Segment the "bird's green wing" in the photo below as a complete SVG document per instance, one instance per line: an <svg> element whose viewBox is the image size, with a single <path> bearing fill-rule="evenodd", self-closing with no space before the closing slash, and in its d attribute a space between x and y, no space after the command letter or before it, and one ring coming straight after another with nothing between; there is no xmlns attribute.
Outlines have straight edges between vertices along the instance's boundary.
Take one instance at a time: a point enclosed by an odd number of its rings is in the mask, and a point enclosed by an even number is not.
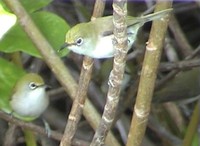
<svg viewBox="0 0 200 146"><path fill-rule="evenodd" d="M113 33L113 21L112 23L113 16L107 16L99 18L98 18L90 23L96 23L96 30L98 30L98 34L102 35L100 36L105 36L112 35Z"/></svg>

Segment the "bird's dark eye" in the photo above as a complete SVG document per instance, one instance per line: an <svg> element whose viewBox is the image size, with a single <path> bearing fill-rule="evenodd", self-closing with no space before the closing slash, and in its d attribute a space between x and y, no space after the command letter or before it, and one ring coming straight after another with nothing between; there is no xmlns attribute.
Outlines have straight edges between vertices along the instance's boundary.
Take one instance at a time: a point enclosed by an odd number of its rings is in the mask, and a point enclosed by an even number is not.
<svg viewBox="0 0 200 146"><path fill-rule="evenodd" d="M37 88L37 85L33 82L32 81L29 85L29 88L33 90Z"/></svg>
<svg viewBox="0 0 200 146"><path fill-rule="evenodd" d="M80 46L81 44L82 46L83 40L82 38L78 38L76 41L76 45Z"/></svg>

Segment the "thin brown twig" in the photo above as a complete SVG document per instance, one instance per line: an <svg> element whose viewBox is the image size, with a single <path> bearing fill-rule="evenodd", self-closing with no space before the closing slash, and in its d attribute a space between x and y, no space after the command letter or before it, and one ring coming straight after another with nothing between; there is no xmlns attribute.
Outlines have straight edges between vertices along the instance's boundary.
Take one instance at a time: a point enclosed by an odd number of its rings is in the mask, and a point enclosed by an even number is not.
<svg viewBox="0 0 200 146"><path fill-rule="evenodd" d="M169 33L167 33L165 38L164 47L164 52L166 55L168 61L171 62L175 62L179 60L179 59L176 49L173 45L172 43L172 39L169 37Z"/></svg>
<svg viewBox="0 0 200 146"><path fill-rule="evenodd" d="M25 122L17 119L12 116L5 113L1 111L0 112L0 117L5 120L8 121L9 121L9 122L21 127L34 131L45 136L47 136L47 133L45 129L32 123ZM55 131L51 131L50 139L51 138L52 138L56 140L61 140L62 134Z"/></svg>
<svg viewBox="0 0 200 146"><path fill-rule="evenodd" d="M126 96L127 97L120 97L120 103L119 101L120 106L118 106L118 107L115 119L114 120L113 125L114 125L124 112L127 108L128 107L132 105L129 103L133 103L133 101L134 99L132 98L136 96L139 82L139 78L135 78L137 79L133 79L134 81L133 85L132 83L128 90Z"/></svg>
<svg viewBox="0 0 200 146"><path fill-rule="evenodd" d="M55 75L58 80L72 99L74 100L76 93L77 88L78 86L76 82L71 75L68 69L57 55L55 51L54 51L52 47L40 32L37 27L34 23L29 15L23 7L20 2L21 1L14 0L16 1L10 0L4 0L4 1L9 8L13 11L18 18L18 21L22 27L36 47L41 54L43 58L52 71ZM100 115L92 104L89 99L86 99L84 108L83 109L83 113L85 117L94 130L95 129L96 129L100 120ZM111 143L107 143L108 145L112 145L113 143L117 141L113 135L109 134L108 137L109 141L107 142L113 142Z"/></svg>
<svg viewBox="0 0 200 146"><path fill-rule="evenodd" d="M148 116L150 112L151 103L157 74L157 70L159 63L163 46L163 44L164 38L166 33L169 20L169 17L166 17L161 20L155 20L153 23L145 54L140 80L137 97L136 99L136 103L134 106L134 112L128 137L127 146L140 146L145 133L146 128L148 119ZM165 9L170 8L172 3L171 1L164 1L166 2L157 1L157 3L155 11L157 11ZM163 28L161 29L158 28Z"/></svg>
<svg viewBox="0 0 200 146"><path fill-rule="evenodd" d="M164 84L168 82L166 81L168 81L173 78L176 74L180 72L180 70L174 70L169 73L162 79L157 83L155 89L157 90L161 88L161 86L162 88ZM189 60L195 57L200 51L200 45L192 52L191 53L191 54L187 56L184 60Z"/></svg>
<svg viewBox="0 0 200 146"><path fill-rule="evenodd" d="M173 102L167 102L163 104L163 108L167 113L170 118L173 122L174 123L174 127L178 128L177 129L177 134L178 136L182 136L185 130L185 119L184 119L181 111L177 104Z"/></svg>
<svg viewBox="0 0 200 146"><path fill-rule="evenodd" d="M51 130L51 134L49 135L48 134L45 128L41 127L29 122L25 122L15 118L12 116L7 114L2 111L0 111L0 118L5 120L8 121L8 122L16 125L23 128L28 129L37 133L45 136L49 136L49 138L50 138L60 141L62 137L62 134L58 132ZM72 143L73 144L77 145L78 146L80 143L80 146L87 146L89 143L79 139L74 139Z"/></svg>
<svg viewBox="0 0 200 146"><path fill-rule="evenodd" d="M68 120L63 137L60 143L60 146L70 146L72 142L72 139L74 136L78 126L78 123L81 117L83 110L82 112L86 98L87 91L89 83L91 76L92 71L93 61L91 58L87 57L85 57L83 62L83 66L81 72L78 89L77 92L71 111L68 117Z"/></svg>
<svg viewBox="0 0 200 146"><path fill-rule="evenodd" d="M165 127L158 123L160 121L157 121L154 117L150 115L149 118L148 127L156 133L157 133L158 137L161 137L159 138L163 139L173 146L181 146L181 141L182 143L181 139L180 139L174 135L171 134Z"/></svg>
<svg viewBox="0 0 200 146"><path fill-rule="evenodd" d="M113 14L114 34L116 42L113 46L117 53L116 53L114 58L113 69L110 74L109 81L109 88L107 96L107 100L102 117L101 121L97 130L96 131L92 141L91 146L97 146L104 145L107 134L111 127L114 120L115 115L117 107L119 101L119 97L121 85L123 78L125 67L127 53L128 49L127 42L127 29L126 22L127 10L126 5L127 1L125 0L115 0L113 3Z"/></svg>
<svg viewBox="0 0 200 146"><path fill-rule="evenodd" d="M17 126L13 124L9 124L8 129L5 134L4 141L3 142L3 146L14 146L16 143L16 138L15 134L16 136Z"/></svg>
<svg viewBox="0 0 200 146"><path fill-rule="evenodd" d="M169 27L173 33L174 37L175 37L176 41L178 44L180 48L181 52L183 55L184 56L188 56L188 54L191 54L192 50L193 50L191 46L187 40L179 24L174 15L172 15L171 18L169 25Z"/></svg>
<svg viewBox="0 0 200 146"><path fill-rule="evenodd" d="M180 70L191 69L195 67L199 67L200 65L200 59L195 59L191 60L185 60L177 62L172 63L171 61L171 63L169 62L163 63L165 62L160 63L159 70L160 71L165 71L176 70Z"/></svg>
<svg viewBox="0 0 200 146"><path fill-rule="evenodd" d="M65 137L65 144L62 145L70 145L71 140L75 133L76 128L77 130L77 125L80 118L82 112L81 111L84 105L85 95L86 95L89 82L91 75L93 63L93 59L89 57L85 57L83 63L83 65L80 78L79 87L75 101L73 105L72 110L69 116L68 124L65 131L66 136ZM95 19L103 14L103 11L106 3L101 0L97 0L95 4L94 11L91 20ZM112 139L107 139L107 140L109 144L111 140L114 145L118 145L116 140L111 138ZM110 132L109 136L111 134Z"/></svg>
<svg viewBox="0 0 200 146"><path fill-rule="evenodd" d="M164 71L179 70L179 71L184 70L191 69L197 67L199 67L200 65L200 59L193 59L195 60L182 61L171 63L160 63L159 70L160 71ZM133 102L133 98L136 94L137 90L137 86L134 84L135 85L131 85L130 88L127 93L128 97L127 96L124 102L124 98L121 97L120 99L121 99L120 107L118 109L117 114L115 118L114 123L118 120L120 116L126 108L128 106ZM137 81L138 80L134 81L137 82Z"/></svg>
<svg viewBox="0 0 200 146"><path fill-rule="evenodd" d="M80 76L78 89L76 95L75 99L73 103L71 111L68 117L68 120L63 137L60 143L60 146L70 146L72 141L72 139L74 136L78 126L78 121L79 123L82 113L83 113L83 109L85 102L88 89L88 87L92 74L93 63L93 59L89 57L85 56L84 58ZM105 5L105 2L101 1L102 0L97 0L95 4L94 10L92 18L93 19L97 17L100 17L103 13Z"/></svg>
<svg viewBox="0 0 200 146"><path fill-rule="evenodd" d="M180 72L182 70L193 69L191 68L199 67L200 65L200 59L194 59L192 60L186 60L177 62L165 63L164 62L160 63L159 70L160 71L165 71L178 70ZM118 120L120 116L127 106L129 106L133 101L133 97L134 97L137 90L136 85L131 85L131 86L127 93L128 97L127 96L125 102L123 98L120 99L123 99L123 102L119 103L121 104L119 108L118 107L117 116L115 118L115 122L114 122L115 124L116 120ZM195 54L197 53L199 52L195 51L196 52ZM192 52L193 56L194 54L194 52L193 54ZM134 81L137 82L137 81L138 80Z"/></svg>

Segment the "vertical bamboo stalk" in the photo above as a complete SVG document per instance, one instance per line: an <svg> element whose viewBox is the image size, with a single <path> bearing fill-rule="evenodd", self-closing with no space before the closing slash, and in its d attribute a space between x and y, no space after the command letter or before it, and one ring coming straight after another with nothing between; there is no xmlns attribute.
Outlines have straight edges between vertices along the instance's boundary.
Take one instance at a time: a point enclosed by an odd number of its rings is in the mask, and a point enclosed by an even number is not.
<svg viewBox="0 0 200 146"><path fill-rule="evenodd" d="M70 114L69 114L67 123L63 137L60 143L60 146L69 146L72 144L72 140L74 136L78 126L78 122L80 121L81 116L83 112L83 108L85 103L86 98L89 84L92 74L93 63L93 59L89 57L85 56L84 58L80 76L79 83L76 95L72 107ZM94 18L98 17L102 16L104 10L105 4L106 3L101 0L96 0L96 2L94 8L93 14L91 18L92 19L96 19Z"/></svg>
<svg viewBox="0 0 200 146"><path fill-rule="evenodd" d="M127 1L125 0L115 0L113 3L113 10L114 37L116 43L113 44L113 46L116 51L115 57L114 58L113 69L110 74L109 81L109 88L107 96L107 100L102 117L102 119L96 131L92 141L91 146L99 146L104 145L107 134L110 129L114 119L117 107L119 101L119 97L121 85L123 79L125 67L127 51L128 51L127 40L127 27L126 23L127 9L126 5Z"/></svg>
<svg viewBox="0 0 200 146"><path fill-rule="evenodd" d="M68 69L57 55L56 53L46 39L40 32L37 27L34 23L29 15L18 0L4 0L4 1L7 5L15 14L18 18L18 21L33 43L41 54L43 58L52 71L55 75L59 82L61 83L65 90L74 101L75 97L75 96L78 85L77 84L71 75ZM100 116L99 114L92 104L89 99L86 99L84 108L83 109L83 113L85 117L89 123L92 127L92 128L96 129L99 121L100 121ZM111 134L109 134L108 137L107 145L112 145L113 143L118 146L118 143L114 136Z"/></svg>
<svg viewBox="0 0 200 146"><path fill-rule="evenodd" d="M165 17L160 20L155 20L153 23L150 35L150 37L147 44L142 70L140 80L137 97L136 99L136 103L134 107L134 112L128 137L127 145L125 146L140 146L144 135L145 133L146 127L148 120L148 116L150 112L151 102L154 89L157 72L157 70L159 63L163 45L164 39L167 29L169 18L170 17ZM170 8L172 3L171 1L162 1L162 2L158 0L157 3L155 11L157 11Z"/></svg>

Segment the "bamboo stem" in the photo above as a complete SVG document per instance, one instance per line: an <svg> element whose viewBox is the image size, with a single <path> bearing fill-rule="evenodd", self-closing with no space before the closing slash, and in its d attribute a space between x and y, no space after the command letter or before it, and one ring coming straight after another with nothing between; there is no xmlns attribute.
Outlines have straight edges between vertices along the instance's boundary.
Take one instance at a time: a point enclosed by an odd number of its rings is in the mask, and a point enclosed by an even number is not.
<svg viewBox="0 0 200 146"><path fill-rule="evenodd" d="M73 103L71 111L68 117L68 120L63 137L60 143L60 146L70 146L72 142L72 140L74 136L78 126L78 122L80 121L81 116L83 112L83 109L85 102L88 89L89 82L91 78L92 74L93 63L93 59L89 57L85 56L84 58L80 76L78 89L76 95L75 99ZM100 17L103 13L105 5L105 2L101 1L102 0L97 0L95 4L93 15L91 19L93 19L97 17Z"/></svg>
<svg viewBox="0 0 200 146"><path fill-rule="evenodd" d="M34 23L29 15L18 0L4 0L4 1L7 5L15 14L18 18L18 21L24 30L30 38L40 53L47 64L55 75L58 80L64 88L64 89L74 101L75 97L78 85L77 84L71 75L69 70L66 67L62 61L57 55L56 53L46 39L40 32L37 27ZM100 115L92 104L89 99L86 99L84 108L83 109L83 113L85 117L94 130L95 129L96 129L100 120ZM117 141L113 135L109 133L108 137L109 141L107 141L107 145L113 145L113 141L114 143Z"/></svg>
<svg viewBox="0 0 200 146"><path fill-rule="evenodd" d="M102 117L101 121L96 131L92 141L91 146L97 146L104 145L107 134L111 127L114 120L115 115L119 99L121 84L123 79L125 67L127 51L128 51L127 36L127 27L126 23L127 9L126 5L127 1L125 0L115 0L113 3L113 12L114 36L115 42L113 46L116 51L115 58L114 56L113 70L111 71L108 84L109 84L109 88L107 96L107 100Z"/></svg>
<svg viewBox="0 0 200 146"><path fill-rule="evenodd" d="M164 39L168 25L169 17L165 17L161 19L163 20L155 20L153 23L150 35L150 37L147 44L142 70L140 80L137 97L136 99L136 103L134 106L134 114L132 120L127 142L126 146L140 146L145 133L146 128L150 111L152 97L154 89L156 77L157 75L157 70L159 63L161 55ZM160 2L162 1L157 1L157 3L155 11L157 11L167 9L171 7L172 2L170 1ZM163 29L158 29L161 28Z"/></svg>

